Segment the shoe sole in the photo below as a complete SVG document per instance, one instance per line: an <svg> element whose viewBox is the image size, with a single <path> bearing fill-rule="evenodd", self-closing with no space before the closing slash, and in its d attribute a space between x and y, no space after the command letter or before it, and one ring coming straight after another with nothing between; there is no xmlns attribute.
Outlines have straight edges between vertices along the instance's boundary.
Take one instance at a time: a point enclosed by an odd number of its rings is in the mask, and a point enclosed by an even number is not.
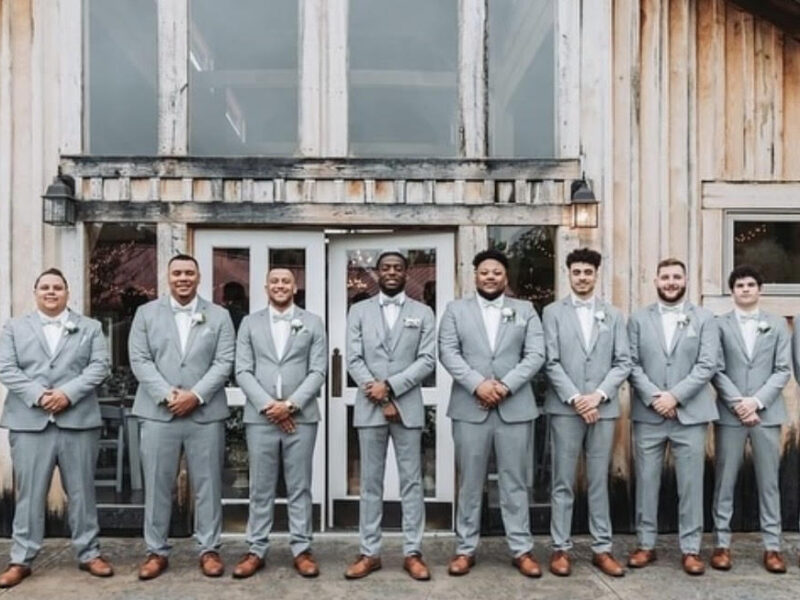
<svg viewBox="0 0 800 600"><path fill-rule="evenodd" d="M350 580L355 580L360 579L366 577L373 572L380 570L383 566L378 566L373 568L372 568L362 575L349 575L345 572L344 578Z"/></svg>

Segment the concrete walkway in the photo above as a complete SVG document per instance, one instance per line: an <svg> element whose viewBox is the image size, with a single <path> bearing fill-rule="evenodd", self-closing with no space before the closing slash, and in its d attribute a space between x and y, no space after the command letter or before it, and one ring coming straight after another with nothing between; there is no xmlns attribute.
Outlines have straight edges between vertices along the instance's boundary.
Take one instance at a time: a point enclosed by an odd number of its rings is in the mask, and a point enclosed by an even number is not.
<svg viewBox="0 0 800 600"><path fill-rule="evenodd" d="M661 536L658 549L659 560L645 570L631 571L622 579L607 578L590 565L591 551L586 537L579 538L573 555L577 559L572 577L560 579L546 572L540 580L525 579L511 567L502 538L483 538L473 573L459 578L447 576L446 563L454 545L452 535L426 537L424 547L434 575L431 582L413 582L402 569L401 539L390 535L384 540L383 569L360 581L347 581L342 577L346 564L357 554L358 544L355 535L318 535L314 548L323 572L318 579L304 580L293 571L286 536L277 536L266 568L249 580L234 580L228 575L237 559L247 549L242 538L226 538L222 553L228 569L225 578L207 579L198 570L192 539L177 539L168 571L154 582L140 582L135 574L143 555L144 547L141 538L104 538L103 551L113 562L117 574L109 579L96 579L77 569L68 540L49 539L34 566L34 574L12 590L0 590L1 600L80 600L101 599L238 600L247 598L293 600L341 599L346 600L443 599L526 599L541 598L601 600L620 598L635 600L652 599L794 599L800 597L800 570L794 550L785 552L790 571L784 575L770 575L760 566L761 552L758 534L741 534L734 537L734 568L726 574L709 569L704 577L690 577L681 571L675 535ZM617 556L622 558L635 542L633 536L617 536ZM549 552L540 536L536 554L545 569ZM0 540L0 554L7 556L10 540ZM705 556L710 550L711 538L705 537ZM789 541L795 543L796 534L789 534Z"/></svg>

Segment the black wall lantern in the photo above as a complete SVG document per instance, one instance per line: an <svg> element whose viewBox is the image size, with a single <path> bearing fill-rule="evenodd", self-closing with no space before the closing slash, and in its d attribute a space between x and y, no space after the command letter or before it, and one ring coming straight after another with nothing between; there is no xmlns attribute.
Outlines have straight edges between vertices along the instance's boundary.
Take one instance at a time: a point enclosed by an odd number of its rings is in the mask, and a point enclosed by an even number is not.
<svg viewBox="0 0 800 600"><path fill-rule="evenodd" d="M598 228L598 221L599 203L590 187L585 179L574 180L571 185L571 198L570 203L572 207L572 227L577 228Z"/></svg>
<svg viewBox="0 0 800 600"><path fill-rule="evenodd" d="M75 183L73 178L67 175L57 175L42 196L43 200L43 222L55 226L71 226L76 224L77 204L75 197Z"/></svg>

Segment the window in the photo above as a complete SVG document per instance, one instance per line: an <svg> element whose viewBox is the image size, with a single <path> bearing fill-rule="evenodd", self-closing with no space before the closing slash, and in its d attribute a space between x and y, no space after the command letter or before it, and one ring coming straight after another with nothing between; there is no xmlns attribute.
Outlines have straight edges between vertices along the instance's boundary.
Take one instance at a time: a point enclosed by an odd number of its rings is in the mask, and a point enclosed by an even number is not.
<svg viewBox="0 0 800 600"><path fill-rule="evenodd" d="M88 32L87 68L84 94L86 109L85 121L87 125L86 142L91 154L142 155L155 155L157 151L158 130L157 65L157 16L156 3L136 0L87 0Z"/></svg>
<svg viewBox="0 0 800 600"><path fill-rule="evenodd" d="M189 34L189 152L195 155L294 155L298 145L298 2L294 0L238 0L234 2L220 2L216 0L191 0Z"/></svg>
<svg viewBox="0 0 800 600"><path fill-rule="evenodd" d="M772 213L761 214L729 213L726 219L727 245L724 276L736 266L747 264L759 270L764 279L764 291L773 294L800 294L800 214Z"/></svg>
<svg viewBox="0 0 800 600"><path fill-rule="evenodd" d="M349 10L349 133L351 152L356 156L452 157L458 154L458 45L457 0L403 0L351 0Z"/></svg>
<svg viewBox="0 0 800 600"><path fill-rule="evenodd" d="M552 158L555 154L555 130L556 126L555 107L555 3L550 0L506 0L502 2L488 2L489 106L489 154L496 157L513 158Z"/></svg>

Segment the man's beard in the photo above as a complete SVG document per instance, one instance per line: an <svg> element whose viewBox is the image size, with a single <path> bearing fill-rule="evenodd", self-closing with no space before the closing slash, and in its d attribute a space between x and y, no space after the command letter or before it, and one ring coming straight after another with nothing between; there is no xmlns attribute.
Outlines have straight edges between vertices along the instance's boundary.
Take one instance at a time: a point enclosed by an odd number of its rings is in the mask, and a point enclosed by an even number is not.
<svg viewBox="0 0 800 600"><path fill-rule="evenodd" d="M661 290L657 288L657 293L660 299L665 302L671 304L679 302L684 296L686 292L686 286L683 286L680 290L679 294L675 298L671 299L665 297Z"/></svg>
<svg viewBox="0 0 800 600"><path fill-rule="evenodd" d="M504 293L505 287L491 293L486 292L480 289L477 289L477 293L483 298L489 301L491 301L495 299Z"/></svg>

